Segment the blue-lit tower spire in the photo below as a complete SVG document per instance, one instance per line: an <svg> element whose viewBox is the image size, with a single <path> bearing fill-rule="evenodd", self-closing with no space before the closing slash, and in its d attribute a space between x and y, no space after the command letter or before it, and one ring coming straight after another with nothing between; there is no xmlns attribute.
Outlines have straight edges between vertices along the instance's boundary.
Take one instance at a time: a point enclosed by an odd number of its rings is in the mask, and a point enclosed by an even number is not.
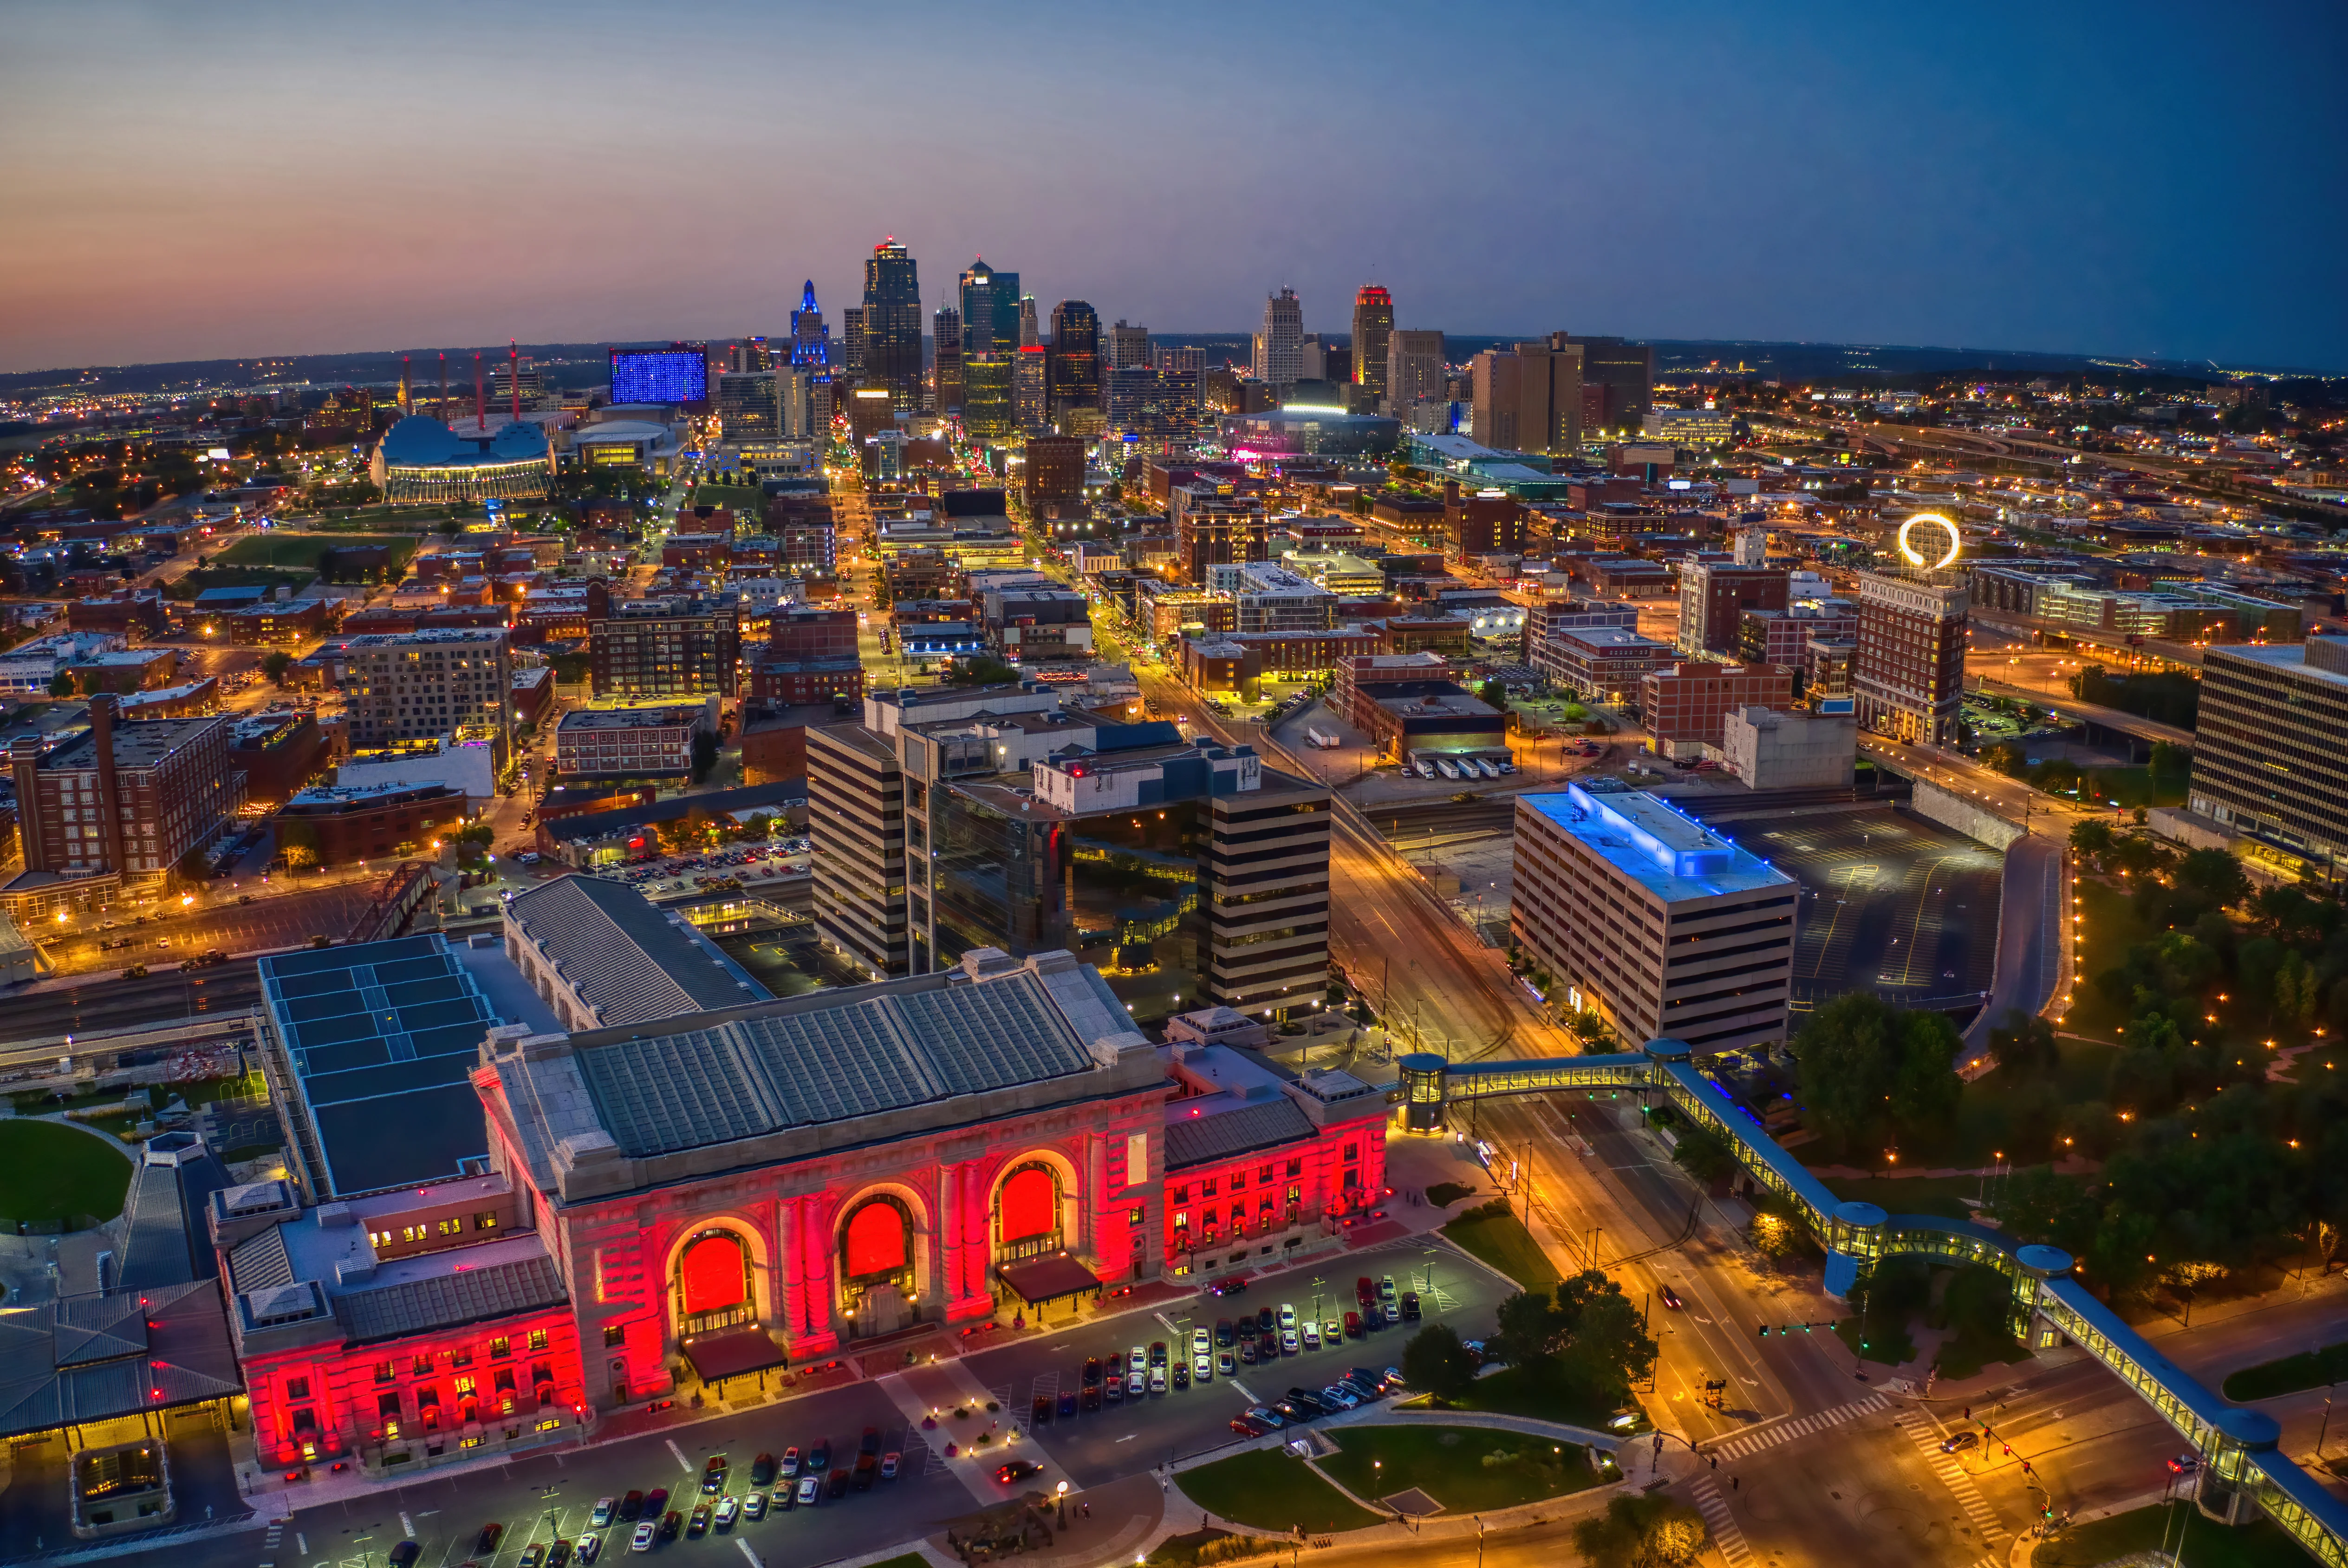
<svg viewBox="0 0 2348 1568"><path fill-rule="evenodd" d="M801 307L791 313L791 341L790 362L792 366L825 370L830 366L829 328L819 307L812 281L804 284Z"/></svg>

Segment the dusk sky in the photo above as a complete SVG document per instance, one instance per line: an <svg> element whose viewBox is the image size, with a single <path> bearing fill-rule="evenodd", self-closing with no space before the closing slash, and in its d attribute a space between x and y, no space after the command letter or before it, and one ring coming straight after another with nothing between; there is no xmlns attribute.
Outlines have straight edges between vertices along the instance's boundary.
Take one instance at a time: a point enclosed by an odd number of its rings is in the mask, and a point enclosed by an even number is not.
<svg viewBox="0 0 2348 1568"><path fill-rule="evenodd" d="M1391 287L1399 325L1470 334L1549 332L1947 345L2347 367L2348 10L2336 3L2238 5L1333 5L745 6L586 3L563 6L11 4L0 9L0 369L473 344L779 335L807 276L833 323L860 290L860 258L890 233L911 247L930 309L975 253L1016 271L1045 308L1066 296L1161 331L1248 331L1279 284L1302 293L1307 329L1344 331L1360 283Z"/></svg>

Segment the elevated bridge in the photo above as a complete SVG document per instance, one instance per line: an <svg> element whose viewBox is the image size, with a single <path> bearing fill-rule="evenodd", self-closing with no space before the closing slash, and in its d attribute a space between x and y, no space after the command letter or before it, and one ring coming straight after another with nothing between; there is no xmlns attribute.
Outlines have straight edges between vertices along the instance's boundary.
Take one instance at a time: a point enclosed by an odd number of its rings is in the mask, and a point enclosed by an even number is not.
<svg viewBox="0 0 2348 1568"><path fill-rule="evenodd" d="M1825 1289L1840 1299L1883 1258L1906 1255L1994 1266L2011 1280L2009 1326L2019 1342L2044 1349L2066 1337L2115 1373L2182 1435L2202 1459L2196 1501L2210 1516L2238 1523L2252 1506L2263 1511L2328 1568L2348 1568L2348 1505L2279 1451L2280 1424L2262 1412L2230 1406L2160 1353L2072 1278L2072 1256L2050 1245L2019 1245L1990 1227L1929 1215L1891 1215L1875 1203L1839 1201L1772 1139L1753 1116L1694 1066L1689 1045L1658 1038L1633 1053L1454 1064L1425 1052L1401 1057L1399 1087L1406 1124L1414 1132L1442 1132L1454 1102L1571 1090L1627 1090L1672 1106L1686 1121L1722 1135L1753 1179L1781 1196L1826 1252Z"/></svg>

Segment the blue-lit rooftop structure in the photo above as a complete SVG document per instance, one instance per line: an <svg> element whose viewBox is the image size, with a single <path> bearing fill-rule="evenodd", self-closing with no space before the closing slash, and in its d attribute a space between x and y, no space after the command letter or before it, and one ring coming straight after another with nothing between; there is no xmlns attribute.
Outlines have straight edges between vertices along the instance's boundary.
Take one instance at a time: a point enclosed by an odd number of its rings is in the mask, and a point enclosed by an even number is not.
<svg viewBox="0 0 2348 1568"><path fill-rule="evenodd" d="M371 458L370 476L388 501L472 502L494 498L507 500L542 499L547 493L551 449L544 430L525 421L512 421L485 436L461 436L446 425L424 415L412 415L396 421L385 434Z"/></svg>
<svg viewBox="0 0 2348 1568"><path fill-rule="evenodd" d="M1794 885L1793 879L1654 796L1641 792L1597 795L1576 784L1562 791L1519 796L1521 805L1543 816L1667 903Z"/></svg>

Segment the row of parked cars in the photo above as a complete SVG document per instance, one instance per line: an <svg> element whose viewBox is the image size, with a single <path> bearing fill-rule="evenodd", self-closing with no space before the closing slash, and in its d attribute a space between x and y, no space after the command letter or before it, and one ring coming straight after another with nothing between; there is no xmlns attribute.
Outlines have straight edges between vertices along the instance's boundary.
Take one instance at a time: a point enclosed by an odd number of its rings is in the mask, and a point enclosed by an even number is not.
<svg viewBox="0 0 2348 1568"><path fill-rule="evenodd" d="M1381 1373L1356 1367L1323 1388L1292 1387L1283 1396L1262 1406L1252 1407L1229 1423L1232 1431L1243 1437L1261 1436L1290 1425L1349 1409L1391 1395L1405 1387L1400 1370L1390 1367Z"/></svg>

